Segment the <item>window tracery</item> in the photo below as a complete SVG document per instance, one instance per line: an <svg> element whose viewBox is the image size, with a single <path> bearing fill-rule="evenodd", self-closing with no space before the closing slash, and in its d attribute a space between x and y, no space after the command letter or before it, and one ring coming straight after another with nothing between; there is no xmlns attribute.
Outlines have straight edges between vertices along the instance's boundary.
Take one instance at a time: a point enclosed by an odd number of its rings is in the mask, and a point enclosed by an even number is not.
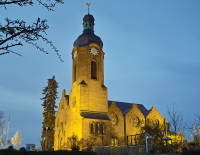
<svg viewBox="0 0 200 155"><path fill-rule="evenodd" d="M103 134L105 133L105 124L104 123L94 122L96 123L92 122L90 125L90 133L93 134L100 134L98 133Z"/></svg>
<svg viewBox="0 0 200 155"><path fill-rule="evenodd" d="M91 61L91 79L97 79L97 65L96 61L92 60L94 61Z"/></svg>
<svg viewBox="0 0 200 155"><path fill-rule="evenodd" d="M139 119L137 116L132 116L131 118L131 122L132 126L136 127L139 126L139 122L140 124Z"/></svg>
<svg viewBox="0 0 200 155"><path fill-rule="evenodd" d="M118 118L116 114L112 113L109 115L110 119L112 125L117 125L118 123Z"/></svg>

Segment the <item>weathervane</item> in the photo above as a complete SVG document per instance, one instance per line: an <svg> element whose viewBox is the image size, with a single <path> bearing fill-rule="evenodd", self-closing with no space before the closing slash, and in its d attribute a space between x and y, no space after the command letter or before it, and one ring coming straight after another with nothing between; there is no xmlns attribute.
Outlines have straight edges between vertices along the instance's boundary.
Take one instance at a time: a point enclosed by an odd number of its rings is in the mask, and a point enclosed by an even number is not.
<svg viewBox="0 0 200 155"><path fill-rule="evenodd" d="M91 1L90 3L86 3L86 4L88 7L88 15L89 13L90 8L89 8L91 4Z"/></svg>

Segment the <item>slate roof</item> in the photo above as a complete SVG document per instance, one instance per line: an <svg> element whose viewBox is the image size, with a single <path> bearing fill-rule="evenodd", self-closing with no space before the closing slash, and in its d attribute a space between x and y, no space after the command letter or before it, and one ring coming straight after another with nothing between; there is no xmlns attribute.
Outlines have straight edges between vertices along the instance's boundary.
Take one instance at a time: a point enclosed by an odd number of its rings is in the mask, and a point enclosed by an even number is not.
<svg viewBox="0 0 200 155"><path fill-rule="evenodd" d="M110 120L108 116L109 115L103 114L95 113L81 112L81 116L85 118L96 119L106 120Z"/></svg>
<svg viewBox="0 0 200 155"><path fill-rule="evenodd" d="M94 25L94 20L95 20L93 16L89 14L88 14L86 15L85 15L83 19L83 23L88 22L93 23Z"/></svg>
<svg viewBox="0 0 200 155"><path fill-rule="evenodd" d="M94 43L100 46L102 50L103 44L103 43L100 37L94 34L94 33L93 29L84 29L83 33L76 39L73 45L77 47L80 47L87 46L92 43ZM83 21L83 25L86 22L88 22L93 25L94 25L94 20L95 20L93 16L89 14L88 14L84 16Z"/></svg>
<svg viewBox="0 0 200 155"><path fill-rule="evenodd" d="M95 35L93 31L91 30L84 30L84 31L75 41L73 45L77 47L81 47L86 46L92 43L96 43L98 45L102 48L103 47L103 43L99 36Z"/></svg>
<svg viewBox="0 0 200 155"><path fill-rule="evenodd" d="M110 107L111 103L114 102L115 102L118 108L122 111L123 115L126 115L131 108L133 104L134 104L136 103L119 102L117 101L108 101L108 107ZM82 116L85 118L101 119L108 120L109 120L109 117L107 115L103 114L92 113L82 112L81 115ZM138 107L138 109L142 112L145 117L148 115L151 110L147 110L142 104L136 104ZM69 101L69 95L65 95L65 96Z"/></svg>
<svg viewBox="0 0 200 155"><path fill-rule="evenodd" d="M126 115L131 108L134 103L119 102L117 101L108 101L108 108L110 106L112 102L115 102L118 108L122 111L123 115ZM137 105L139 110L145 115L143 116L147 116L149 112L149 110L148 110L141 104L135 104Z"/></svg>

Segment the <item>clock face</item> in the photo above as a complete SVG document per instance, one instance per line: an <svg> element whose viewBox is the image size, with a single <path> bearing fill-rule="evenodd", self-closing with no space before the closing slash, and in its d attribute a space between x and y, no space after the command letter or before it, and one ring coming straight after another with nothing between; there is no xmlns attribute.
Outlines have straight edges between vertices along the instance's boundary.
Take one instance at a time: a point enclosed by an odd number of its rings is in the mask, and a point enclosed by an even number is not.
<svg viewBox="0 0 200 155"><path fill-rule="evenodd" d="M92 56L97 56L99 53L99 51L97 47L91 46L93 47L90 47L89 51Z"/></svg>
<svg viewBox="0 0 200 155"><path fill-rule="evenodd" d="M77 56L77 50L75 50L73 54L73 58L74 60Z"/></svg>

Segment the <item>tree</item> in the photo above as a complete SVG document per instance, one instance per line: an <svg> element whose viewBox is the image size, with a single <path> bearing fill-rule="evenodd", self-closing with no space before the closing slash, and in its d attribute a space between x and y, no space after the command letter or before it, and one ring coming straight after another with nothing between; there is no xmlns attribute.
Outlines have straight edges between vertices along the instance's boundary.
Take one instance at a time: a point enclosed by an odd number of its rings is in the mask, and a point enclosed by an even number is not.
<svg viewBox="0 0 200 155"><path fill-rule="evenodd" d="M15 148L18 149L18 147L21 143L22 142L21 133L20 135L19 130L17 130L17 131L14 136L14 137L11 138L11 144L12 144L17 147Z"/></svg>
<svg viewBox="0 0 200 155"><path fill-rule="evenodd" d="M0 112L0 134L4 133L5 121L3 120L4 118L4 114L1 110Z"/></svg>
<svg viewBox="0 0 200 155"><path fill-rule="evenodd" d="M42 46L38 45L38 41L41 40L50 46L56 53L61 61L62 61L59 51L53 44L46 36L46 31L49 27L46 19L41 20L39 17L37 20L31 24L27 24L26 21L19 19L14 20L7 18L6 18L4 23L0 21L0 55L11 53L18 54L16 55L23 56L17 52L13 50L13 47L19 46L23 46L24 42L32 45L42 52L48 54L48 53ZM34 0L36 1L30 0L0 0L0 8L3 7L6 11L6 6L9 5L13 5L24 6L28 5L32 6L36 3L43 6L49 11L54 11L54 8L57 3L63 4L64 2L61 0L46 0L46 3L42 0Z"/></svg>
<svg viewBox="0 0 200 155"><path fill-rule="evenodd" d="M4 131L5 127L5 123L4 116L4 112L0 111L0 145L4 146L6 144L6 140L3 138L2 134L5 134L5 129Z"/></svg>
<svg viewBox="0 0 200 155"><path fill-rule="evenodd" d="M200 114L198 113L199 114L195 114L196 119L195 120L196 123L200 124Z"/></svg>
<svg viewBox="0 0 200 155"><path fill-rule="evenodd" d="M167 106L167 111L169 116L170 130L171 131L176 135L177 134L183 134L183 117L182 113L175 109L175 105L174 103L172 108L168 107Z"/></svg>
<svg viewBox="0 0 200 155"><path fill-rule="evenodd" d="M42 150L53 150L54 142L55 123L55 113L56 113L55 109L57 108L56 103L57 96L58 92L57 93L58 84L55 79L55 76L53 76L52 79L48 79L48 86L44 87L43 92L44 97L40 99L44 101L43 102L42 107L43 105L44 110L42 114L43 114L43 121L42 130L43 128L41 135L42 140L41 142Z"/></svg>
<svg viewBox="0 0 200 155"><path fill-rule="evenodd" d="M181 148L183 144L183 137L184 131L183 124L184 124L183 120L183 116L181 112L177 110L177 107L176 109L175 105L174 103L172 108L167 107L167 110L169 118L169 128L170 126L169 136L172 140L172 145L173 151L177 151L180 152L181 150Z"/></svg>
<svg viewBox="0 0 200 155"><path fill-rule="evenodd" d="M147 122L144 127L141 128L142 133L143 133L140 137L139 141L140 141L145 143L145 136L144 132L145 134L146 132L147 136L151 136L154 138L152 139L148 139L148 144L153 144L153 150L157 153L165 153L169 151L165 145L164 146L164 141L162 139L165 135L165 127L161 125L157 124L158 125L152 124L152 122L151 121L147 121Z"/></svg>
<svg viewBox="0 0 200 155"><path fill-rule="evenodd" d="M193 128L192 135L191 134L193 141L193 142L197 143L199 146L200 142L200 124L197 125L196 123Z"/></svg>
<svg viewBox="0 0 200 155"><path fill-rule="evenodd" d="M200 145L200 114L195 114L195 118L193 123L188 125L188 129L190 130L192 139L193 139L193 141L196 145Z"/></svg>

